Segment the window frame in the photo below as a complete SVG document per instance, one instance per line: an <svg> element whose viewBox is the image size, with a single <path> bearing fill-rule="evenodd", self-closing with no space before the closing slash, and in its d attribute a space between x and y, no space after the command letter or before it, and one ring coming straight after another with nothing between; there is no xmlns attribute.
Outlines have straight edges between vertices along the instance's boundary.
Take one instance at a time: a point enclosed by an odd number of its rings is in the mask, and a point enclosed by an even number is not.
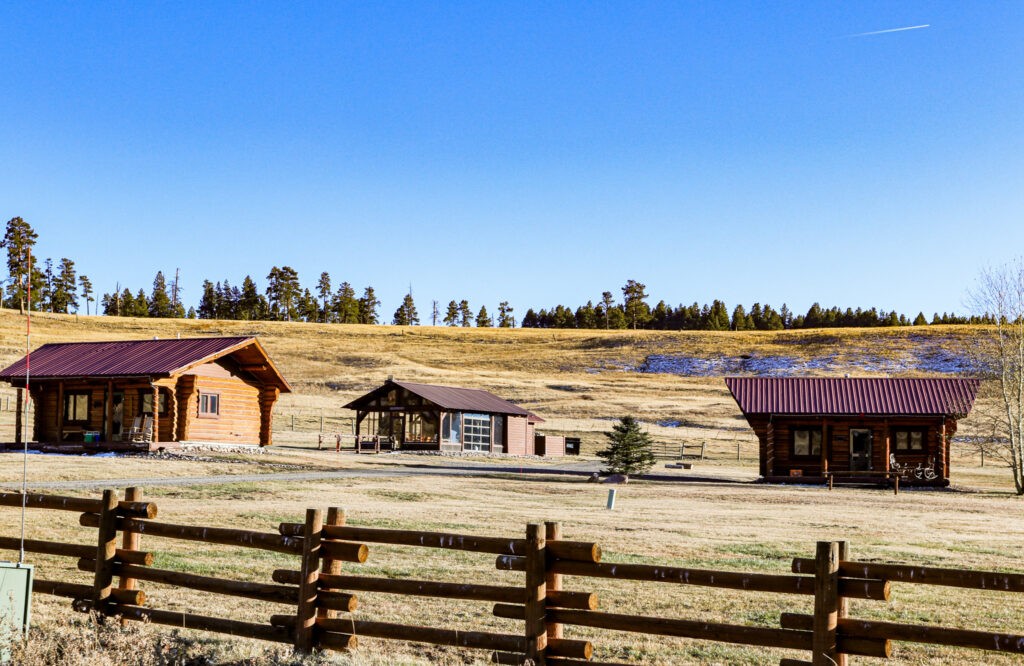
<svg viewBox="0 0 1024 666"><path fill-rule="evenodd" d="M481 413L462 413L462 420L463 427L462 440L463 450L483 452L490 452L492 444L492 424L490 415Z"/></svg>
<svg viewBox="0 0 1024 666"><path fill-rule="evenodd" d="M61 407L63 411L63 422L66 424L85 424L89 423L89 414L91 407L91 401L92 391L86 390L73 390L71 391L66 391L63 396L64 403ZM74 404L73 399L84 398L85 406L84 418L69 418L69 407ZM77 416L78 409L75 410Z"/></svg>
<svg viewBox="0 0 1024 666"><path fill-rule="evenodd" d="M145 409L145 403L147 396L152 400L153 391L149 389L139 389L139 414L152 414L154 411ZM157 402L158 415L163 416L168 415L168 395L164 390L159 390Z"/></svg>
<svg viewBox="0 0 1024 666"><path fill-rule="evenodd" d="M891 429L891 435L892 451L901 453L912 454L918 453L922 454L927 451L927 428L919 427L900 427ZM914 448L912 444L914 434L920 434L920 448ZM906 446L900 447L899 436L906 433Z"/></svg>
<svg viewBox="0 0 1024 666"><path fill-rule="evenodd" d="M219 392L205 391L198 392L197 407L197 417L207 419L220 419L221 394ZM216 411L208 411L211 396L216 402ZM204 398L208 409L204 412Z"/></svg>
<svg viewBox="0 0 1024 666"><path fill-rule="evenodd" d="M791 429L791 446L790 453L792 458L803 459L820 459L824 439L821 427L795 427ZM807 447L808 453L797 453L797 437L800 432L807 433Z"/></svg>

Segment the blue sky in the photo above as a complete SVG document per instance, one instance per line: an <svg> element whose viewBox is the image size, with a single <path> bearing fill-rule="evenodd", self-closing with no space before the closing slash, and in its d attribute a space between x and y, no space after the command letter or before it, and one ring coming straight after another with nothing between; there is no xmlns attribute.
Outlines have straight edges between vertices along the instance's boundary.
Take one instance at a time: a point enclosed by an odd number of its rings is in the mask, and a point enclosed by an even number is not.
<svg viewBox="0 0 1024 666"><path fill-rule="evenodd" d="M520 317L528 306L577 305L635 279L647 284L653 302L766 302L804 312L811 302L915 311L963 310L963 295L983 265L1009 260L1024 243L1024 4L951 2L767 3L592 2L442 3L40 3L0 3L0 90L5 101L0 131L0 217L22 216L38 230L40 256L72 257L102 293L120 285L149 289L155 272L181 269L186 301L196 302L202 279L264 278L272 265L292 265L311 289L324 269L336 282L375 286L387 321L411 283L422 317L432 301L467 298L474 308L509 300ZM927 28L859 37L854 34L924 24Z"/></svg>

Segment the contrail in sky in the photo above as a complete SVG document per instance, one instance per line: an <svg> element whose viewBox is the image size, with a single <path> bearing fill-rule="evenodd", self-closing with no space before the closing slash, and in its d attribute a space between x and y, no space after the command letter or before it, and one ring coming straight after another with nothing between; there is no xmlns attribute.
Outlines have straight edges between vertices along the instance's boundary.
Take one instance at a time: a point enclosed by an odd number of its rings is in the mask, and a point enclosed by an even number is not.
<svg viewBox="0 0 1024 666"><path fill-rule="evenodd" d="M848 36L852 38L898 32L927 28L930 27L930 24L919 25L911 26L889 29L867 32L850 35Z"/></svg>

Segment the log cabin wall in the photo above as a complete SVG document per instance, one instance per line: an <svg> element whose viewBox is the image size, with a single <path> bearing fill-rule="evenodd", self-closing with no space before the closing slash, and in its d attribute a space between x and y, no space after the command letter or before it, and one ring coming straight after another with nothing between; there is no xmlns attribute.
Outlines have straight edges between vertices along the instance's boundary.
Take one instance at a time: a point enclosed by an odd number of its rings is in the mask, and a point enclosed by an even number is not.
<svg viewBox="0 0 1024 666"><path fill-rule="evenodd" d="M260 444L261 419L260 388L254 381L233 372L216 361L194 368L192 374L192 386L185 403L184 416L187 420L186 439L193 441L208 441L247 444ZM214 394L218 396L219 412L216 416L200 414L200 397L204 394Z"/></svg>
<svg viewBox="0 0 1024 666"><path fill-rule="evenodd" d="M100 432L106 437L107 400L108 380L76 380L61 382L50 381L34 385L31 390L32 398L35 404L35 424L34 437L35 441L60 443L66 439L82 441L79 433L86 431ZM145 379L113 382L113 392L124 394L121 433L126 433L136 415L141 415L143 393L152 394L152 386ZM65 395L84 393L88 395L87 419L63 422L62 414ZM163 441L174 441L174 427L168 410L158 416L158 440ZM166 389L161 389L162 393L167 394Z"/></svg>
<svg viewBox="0 0 1024 666"><path fill-rule="evenodd" d="M865 429L872 431L871 470L888 471L888 454L893 453L898 464L915 466L919 463L925 467L932 460L940 477L945 478L948 455L949 439L955 431L955 419L939 417L892 418L836 416L822 417L775 417L771 420L774 434L774 452L772 469L765 468L766 428L753 426L761 444L763 476L790 476L795 469L803 476L819 476L822 472L820 456L793 456L793 431L797 429L821 430L824 419L826 431L822 440L829 471L840 472L851 470L850 441L850 430ZM924 444L921 450L898 450L894 432L901 429L905 430L924 431ZM946 439L944 443L942 431L944 421L946 428Z"/></svg>

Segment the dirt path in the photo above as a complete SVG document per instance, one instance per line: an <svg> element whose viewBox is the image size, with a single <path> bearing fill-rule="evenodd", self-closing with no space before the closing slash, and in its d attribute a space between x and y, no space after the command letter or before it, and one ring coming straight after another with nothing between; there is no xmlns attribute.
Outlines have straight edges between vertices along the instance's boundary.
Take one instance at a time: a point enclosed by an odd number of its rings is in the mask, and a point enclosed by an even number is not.
<svg viewBox="0 0 1024 666"><path fill-rule="evenodd" d="M115 478L86 480L42 481L29 480L29 490L62 490L136 486L186 486L287 481L295 482L353 478L397 478L415 476L454 476L463 477L476 476L483 477L514 474L533 475L588 477L599 469L600 462L583 461L551 467L525 467L501 465L463 463L442 466L414 465L390 466L386 469L350 469L331 471L303 471L254 474L211 475L201 476ZM731 474L714 473L697 476L652 474L641 478L648 480L715 483L729 483L746 482L750 480ZM20 489L20 482L1 482L0 488L15 490Z"/></svg>

